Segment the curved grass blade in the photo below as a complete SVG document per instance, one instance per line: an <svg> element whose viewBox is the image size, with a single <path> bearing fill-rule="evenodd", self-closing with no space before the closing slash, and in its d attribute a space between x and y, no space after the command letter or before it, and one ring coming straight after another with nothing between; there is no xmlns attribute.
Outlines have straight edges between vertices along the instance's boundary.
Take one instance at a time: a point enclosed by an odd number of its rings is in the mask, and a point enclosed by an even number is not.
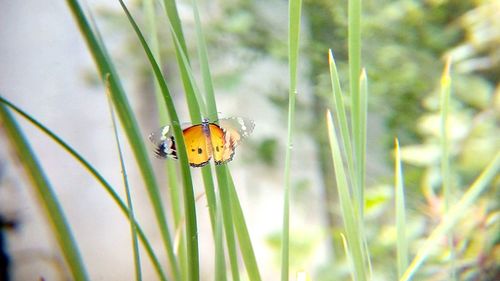
<svg viewBox="0 0 500 281"><path fill-rule="evenodd" d="M454 204L444 216L443 219L426 240L419 250L408 268L400 279L400 281L405 281L410 280L432 251L437 247L444 235L446 235L452 228L467 212L470 207L493 179L497 176L500 169L500 152L497 152L494 158L469 188L457 203Z"/></svg>
<svg viewBox="0 0 500 281"><path fill-rule="evenodd" d="M151 201L171 268L175 279L179 280L180 276L179 269L172 247L172 243L168 226L157 183L144 145L143 138L138 127L137 122L131 109L118 76L103 43L99 41L95 31L91 27L77 0L66 0L67 3L71 10L84 38L97 66L99 73L104 81L109 74L109 86L113 101L122 125L126 134L147 189L148 195Z"/></svg>
<svg viewBox="0 0 500 281"><path fill-rule="evenodd" d="M94 169L92 165L79 154L71 147L51 131L28 114L7 100L0 96L0 102L1 102L19 114L26 119L64 149L72 156L101 184L118 206L123 213L128 217L129 211L128 209L114 189L104 178L98 171ZM144 232L136 220L134 223L140 239L147 253L151 260L160 280L165 281L167 280L166 276L155 253Z"/></svg>
<svg viewBox="0 0 500 281"><path fill-rule="evenodd" d="M195 203L194 193L189 165L187 161L187 154L180 124L171 95L160 68L153 55L142 33L123 1L119 0L120 3L144 50L152 68L159 86L162 92L169 116L172 121L173 132L177 143L177 152L179 157L183 182L185 215L186 221L187 250L188 266L188 275L187 280L193 281L199 279L199 259L197 229Z"/></svg>
<svg viewBox="0 0 500 281"><path fill-rule="evenodd" d="M174 229L179 229L182 219L182 207L180 202L181 198L179 192L180 190L175 161L168 158L165 163L170 203L170 211L172 212L174 223ZM151 50L157 62L161 62L160 48L158 34L157 19L155 11L155 5L156 1L152 0L143 0L144 12L147 22L146 28L149 34L149 39ZM171 123L168 114L167 110L163 102L163 98L162 93L157 81L153 79L156 100L156 104L159 118L159 123L162 125ZM186 263L186 249L183 247L177 250L177 255L182 272L187 272ZM185 237L180 237L180 241L184 241Z"/></svg>
<svg viewBox="0 0 500 281"><path fill-rule="evenodd" d="M123 180L125 188L125 192L126 196L129 213L129 220L132 238L134 261L135 270L136 276L137 281L142 281L142 274L140 256L138 245L137 232L137 228L134 223L135 219L132 200L131 199L130 189L124 160L119 136L117 127L116 120L108 87L106 84L107 88L107 95L111 118L112 121L114 134L118 151L122 173Z"/></svg>
<svg viewBox="0 0 500 281"><path fill-rule="evenodd" d="M61 206L58 201L57 197L36 158L27 140L22 133L15 120L11 115L4 104L0 104L0 117L12 147L20 159L28 178L31 182L34 192L37 196L38 201L45 211L51 227L65 260L69 267L73 279L79 281L89 280L88 276L79 252L77 244L73 237L69 224L68 224Z"/></svg>
<svg viewBox="0 0 500 281"><path fill-rule="evenodd" d="M175 1L171 0L164 0L168 20L170 24L170 27L176 53L176 57L180 72L187 101L192 122L198 123L202 121L200 113L205 117L207 116L206 108L204 100L200 94L195 82L190 66L189 56L187 50L179 17L177 11Z"/></svg>

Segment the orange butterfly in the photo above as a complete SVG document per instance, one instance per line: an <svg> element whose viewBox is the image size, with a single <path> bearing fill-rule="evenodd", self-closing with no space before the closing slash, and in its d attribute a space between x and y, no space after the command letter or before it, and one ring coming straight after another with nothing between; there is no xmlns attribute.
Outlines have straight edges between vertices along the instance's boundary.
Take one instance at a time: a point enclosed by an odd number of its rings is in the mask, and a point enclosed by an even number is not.
<svg viewBox="0 0 500 281"><path fill-rule="evenodd" d="M254 121L244 118L238 117L230 118L220 119L218 124L209 122L208 119L204 119L201 124L192 125L182 130L189 162L192 167L201 167L207 165L212 156L216 165L221 165L232 160L235 152L235 147L252 132L255 126ZM178 160L175 140L170 126L165 126L156 132L150 134L149 138L155 147L155 155L160 158L165 158L170 157Z"/></svg>

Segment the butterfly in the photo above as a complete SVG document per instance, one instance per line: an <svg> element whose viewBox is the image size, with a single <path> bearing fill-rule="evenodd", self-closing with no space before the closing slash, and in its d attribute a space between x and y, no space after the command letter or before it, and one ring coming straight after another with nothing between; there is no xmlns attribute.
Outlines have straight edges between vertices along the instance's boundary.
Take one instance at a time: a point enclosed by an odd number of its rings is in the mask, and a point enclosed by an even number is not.
<svg viewBox="0 0 500 281"><path fill-rule="evenodd" d="M201 167L207 165L213 157L215 165L222 165L232 160L235 153L235 147L240 144L242 140L250 135L255 126L254 122L250 119L239 117L219 119L219 124L210 122L208 119L203 119L202 123L189 126L183 129L183 133L189 164L193 167ZM155 156L159 158L169 158L178 159L177 146L172 130L171 126L164 126L157 131L150 134L149 139L154 145Z"/></svg>

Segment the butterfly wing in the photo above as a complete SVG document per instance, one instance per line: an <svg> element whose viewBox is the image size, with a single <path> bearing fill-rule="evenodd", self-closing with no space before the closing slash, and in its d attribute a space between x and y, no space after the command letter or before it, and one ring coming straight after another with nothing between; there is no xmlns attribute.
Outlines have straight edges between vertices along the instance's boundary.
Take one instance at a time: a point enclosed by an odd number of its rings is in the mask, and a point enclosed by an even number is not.
<svg viewBox="0 0 500 281"><path fill-rule="evenodd" d="M149 139L154 146L155 156L159 158L165 158L169 157L177 159L176 145L174 139L172 135L171 126L164 126L149 135Z"/></svg>
<svg viewBox="0 0 500 281"><path fill-rule="evenodd" d="M214 158L215 164L220 165L226 163L232 160L235 152L235 147L239 145L243 140L251 134L255 126L254 122L250 119L239 117L232 118L219 119L220 126L211 123L210 126L211 140L213 148Z"/></svg>
<svg viewBox="0 0 500 281"><path fill-rule="evenodd" d="M226 142L226 133L219 125L212 123L209 124L211 142L214 160L216 165L220 165L228 162L232 160L234 153L234 146L232 146Z"/></svg>
<svg viewBox="0 0 500 281"><path fill-rule="evenodd" d="M206 165L211 158L211 150L206 134L203 130L203 126L201 125L196 125L187 127L183 130L183 134L186 146L189 164L194 167L200 167ZM175 140L170 126L165 126L149 135L149 139L155 147L155 156L159 158L169 158L178 159Z"/></svg>
<svg viewBox="0 0 500 281"><path fill-rule="evenodd" d="M204 130L204 124L200 124L198 125L194 125L183 130L183 134L187 153L189 162L192 167L200 167L204 166L208 163L212 156L212 149L210 144L210 140L208 139L207 134Z"/></svg>
<svg viewBox="0 0 500 281"><path fill-rule="evenodd" d="M255 125L254 121L247 118L239 117L233 117L231 118L224 118L219 120L219 124L221 128L225 131L226 137L227 140L232 142L232 145L236 146L238 145L253 132Z"/></svg>

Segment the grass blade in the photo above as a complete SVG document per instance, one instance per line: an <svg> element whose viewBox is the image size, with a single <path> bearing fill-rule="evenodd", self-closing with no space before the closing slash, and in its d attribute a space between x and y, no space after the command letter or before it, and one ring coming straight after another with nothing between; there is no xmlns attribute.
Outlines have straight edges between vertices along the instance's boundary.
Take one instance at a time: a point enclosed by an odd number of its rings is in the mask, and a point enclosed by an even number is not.
<svg viewBox="0 0 500 281"><path fill-rule="evenodd" d="M222 208L217 208L216 221L215 236L214 241L215 239L215 279L213 280L218 280L223 281L227 280L226 273L225 259L224 254L223 231L223 225ZM220 207L220 202L216 204Z"/></svg>
<svg viewBox="0 0 500 281"><path fill-rule="evenodd" d="M226 164L221 166L216 166L216 172L218 183L219 188L219 192L223 221L229 258L233 280L240 280L239 273L237 258L236 243L234 233L233 222L235 222L232 212L231 205L231 196L229 188L228 179L228 173Z"/></svg>
<svg viewBox="0 0 500 281"><path fill-rule="evenodd" d="M332 50L329 50L329 63L330 75L332 86L332 90L333 96L332 101L333 105L332 108L335 113L335 118L340 129L340 135L344 152L346 156L347 164L348 171L351 179L355 178L354 177L354 169L353 158L352 154L353 152L351 144L351 135L349 130L349 126L346 115L346 111L345 107L337 69Z"/></svg>
<svg viewBox="0 0 500 281"><path fill-rule="evenodd" d="M62 209L54 192L50 184L31 149L29 144L5 105L0 104L0 118L7 134L12 147L18 156L33 187L35 193L40 204L44 209L57 242L68 265L73 279L78 281L89 280L75 240L74 239Z"/></svg>
<svg viewBox="0 0 500 281"><path fill-rule="evenodd" d="M122 125L129 141L136 160L147 188L148 194L151 201L169 260L175 280L181 277L175 256L173 253L172 242L158 188L141 134L138 127L137 122L133 114L118 76L102 42L99 41L94 31L91 27L77 0L66 0L67 3L71 10L92 55L103 80L109 75L109 86L113 101ZM177 125L177 130L181 131L179 125Z"/></svg>
<svg viewBox="0 0 500 281"><path fill-rule="evenodd" d="M401 277L408 266L408 244L406 232L406 227L405 196L404 192L403 177L401 160L399 142L397 138L395 140L395 202L396 218L397 240L397 264L398 276Z"/></svg>
<svg viewBox="0 0 500 281"><path fill-rule="evenodd" d="M121 210L127 217L129 213L128 209L119 196L114 190L115 190L93 166L65 142L47 128L25 112L0 96L0 102L1 102L22 116L48 136L65 150L72 156L101 184ZM167 280L166 276L148 240L139 224L135 221L134 223L136 227L140 239L146 251L152 262L155 269L159 276L160 280L165 281Z"/></svg>
<svg viewBox="0 0 500 281"><path fill-rule="evenodd" d="M165 162L170 204L170 210L173 216L175 230L179 228L182 220L182 207L180 202L181 198L179 193L180 187L179 187L175 161L171 159L167 159ZM156 1L152 0L144 0L143 2L145 15L147 22L147 26L146 28L149 34L149 40L152 53L157 62L161 62L160 50L158 34L157 20L155 10L155 5ZM163 96L158 82L154 78L153 82L155 91L156 102L160 124L162 125L171 123L168 114L167 110L163 101ZM186 255L186 249L183 247L177 250L177 255L182 272L187 272ZM184 237L180 237L180 241L185 241Z"/></svg>
<svg viewBox="0 0 500 281"><path fill-rule="evenodd" d="M364 234L359 222L360 218L359 219L358 209L351 196L348 183L347 178L334 129L333 122L330 112L328 110L327 115L328 134L330 142L331 150L338 190L340 203L348 247L351 253L352 262L354 266L354 272L355 280L362 281L367 280L368 275L367 272L368 264L365 260L366 257L364 251L365 245L363 241Z"/></svg>
<svg viewBox="0 0 500 281"><path fill-rule="evenodd" d="M447 234L452 228L466 213L469 208L486 188L489 182L493 180L498 173L500 168L500 152L497 152L494 158L469 188L457 203L454 204L445 215L440 223L432 232L419 250L408 268L400 279L400 281L405 281L410 280L429 255L439 244L443 236Z"/></svg>
<svg viewBox="0 0 500 281"><path fill-rule="evenodd" d="M193 281L199 279L199 258L195 201L190 169L187 160L187 154L180 124L171 95L162 73L141 31L122 0L119 0L121 5L141 44L144 50L152 68L163 95L169 116L172 121L173 133L177 143L177 151L181 166L181 170L183 182L185 216L186 220L186 231L187 241L186 239L188 266L188 272L187 280Z"/></svg>
<svg viewBox="0 0 500 281"><path fill-rule="evenodd" d="M181 23L179 16L178 11L175 0L165 0L163 1L164 5L164 8L171 27L174 34L178 39L180 46L181 50L186 54L187 54L187 47L185 41Z"/></svg>
<svg viewBox="0 0 500 281"><path fill-rule="evenodd" d="M134 262L136 277L137 281L142 281L142 274L140 257L138 245L137 232L137 228L134 223L135 219L132 201L131 199L130 190L125 164L121 147L121 143L119 138L116 120L108 87L106 84L107 88L107 95L110 112L113 128L115 138L119 155L120 162L125 191L129 213L129 220L132 238L133 248Z"/></svg>
<svg viewBox="0 0 500 281"><path fill-rule="evenodd" d="M451 81L450 74L451 58L447 57L446 64L441 79L441 83L440 102L441 106L440 110L441 116L441 166L442 188L445 205L445 212L448 211L452 203L452 196L453 192L451 184L450 155L449 131L448 129L449 125L448 121L449 119L450 91ZM450 280L457 280L455 268L455 251L453 243L454 234L451 230L448 237L448 245L450 252Z"/></svg>
<svg viewBox="0 0 500 281"><path fill-rule="evenodd" d="M196 0L193 0L193 12L195 20L196 33L198 50L198 56L199 58L202 76L205 94L206 108L208 115L214 119L217 115L217 106L216 106L214 90L211 75L208 58L208 54L205 37L203 32Z"/></svg>
<svg viewBox="0 0 500 281"><path fill-rule="evenodd" d="M290 189L291 181L290 176L291 154L293 143L293 135L295 119L295 102L297 91L297 69L299 50L300 21L302 4L302 0L293 0L289 2L289 40L288 44L289 66L289 79L290 83L289 92L288 123L288 128L285 164L284 173L284 193L282 237L281 253L282 257L281 272L281 281L289 281L289 236Z"/></svg>
<svg viewBox="0 0 500 281"><path fill-rule="evenodd" d="M354 134L358 136L358 144L357 153L360 153L356 157L359 164L358 170L359 170L357 177L358 177L359 188L358 201L361 207L360 211L360 219L362 224L364 209L364 194L366 171L366 150L367 128L366 121L367 123L367 115L368 107L367 109L368 91L368 82L366 72L363 67L359 79L360 86L358 112L359 116L358 121L359 123L357 127L358 131Z"/></svg>

